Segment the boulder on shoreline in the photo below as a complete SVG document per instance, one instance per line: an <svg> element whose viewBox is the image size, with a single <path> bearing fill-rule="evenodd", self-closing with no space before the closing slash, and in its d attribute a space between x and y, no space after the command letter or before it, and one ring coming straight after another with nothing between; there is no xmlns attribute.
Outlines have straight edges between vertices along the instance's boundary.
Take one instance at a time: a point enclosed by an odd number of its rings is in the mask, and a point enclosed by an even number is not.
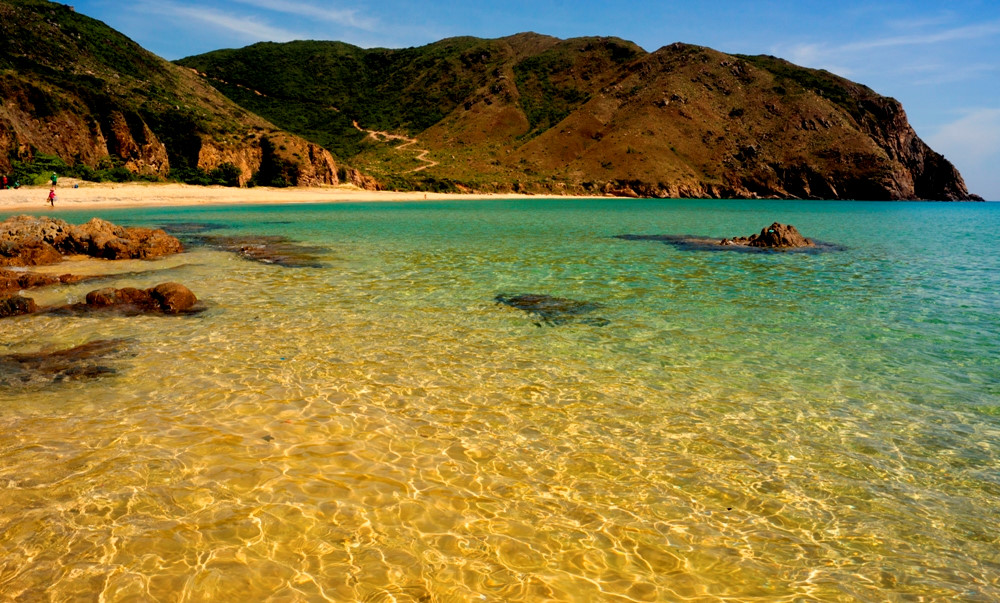
<svg viewBox="0 0 1000 603"><path fill-rule="evenodd" d="M33 266L56 263L62 260L64 255L80 254L103 259L149 259L181 252L183 247L179 240L167 234L163 230L138 227L122 227L95 217L84 225L72 225L60 219L22 215L9 218L0 223L0 266Z"/></svg>

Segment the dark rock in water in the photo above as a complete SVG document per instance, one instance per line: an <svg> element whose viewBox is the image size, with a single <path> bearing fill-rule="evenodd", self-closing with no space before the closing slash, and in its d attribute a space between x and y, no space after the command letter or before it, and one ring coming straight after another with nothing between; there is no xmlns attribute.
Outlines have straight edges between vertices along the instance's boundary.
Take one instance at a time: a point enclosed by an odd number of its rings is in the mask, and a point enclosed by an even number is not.
<svg viewBox="0 0 1000 603"><path fill-rule="evenodd" d="M0 356L0 386L36 385L72 379L90 379L114 373L116 369L107 365L107 361L120 354L125 340L118 339L95 341L68 349L24 354L11 354Z"/></svg>
<svg viewBox="0 0 1000 603"><path fill-rule="evenodd" d="M774 223L757 234L746 237L738 237L723 239L694 235L637 235L629 234L617 235L613 238L632 241L656 241L671 245L683 250L700 251L740 251L752 253L780 251L802 253L818 253L830 251L843 251L845 247L839 245L803 238L793 226Z"/></svg>
<svg viewBox="0 0 1000 603"><path fill-rule="evenodd" d="M46 309L47 312L60 313L82 314L111 311L127 315L150 314L192 314L202 311L196 306L197 298L188 288L177 283L165 283L143 290L130 287L117 289L109 287L92 291L87 294L85 302L57 308Z"/></svg>
<svg viewBox="0 0 1000 603"><path fill-rule="evenodd" d="M95 277L85 277L66 274L60 276L8 270L0 268L0 295L15 293L22 290L64 283L73 283Z"/></svg>
<svg viewBox="0 0 1000 603"><path fill-rule="evenodd" d="M96 218L83 225L72 225L62 220L21 215L10 218L0 223L0 265L13 266L30 266L60 262L64 255L80 254L105 259L150 259L184 251L180 241L161 230L137 227L127 228Z"/></svg>
<svg viewBox="0 0 1000 603"><path fill-rule="evenodd" d="M17 295L0 298L0 318L10 317L34 313L38 310L36 302L31 298L24 297Z"/></svg>
<svg viewBox="0 0 1000 603"><path fill-rule="evenodd" d="M594 311L602 307L600 304L539 294L532 294L510 295L501 294L494 297L497 303L509 306L523 311L540 319L540 323L535 324L562 325L572 320L594 326L604 326L610 323L607 319L590 317L581 319L577 317Z"/></svg>
<svg viewBox="0 0 1000 603"><path fill-rule="evenodd" d="M202 222L172 222L160 224L159 228L172 235L193 235L221 229L228 228L226 224Z"/></svg>
<svg viewBox="0 0 1000 603"><path fill-rule="evenodd" d="M736 237L720 241L719 245L745 245L760 248L790 248L811 247L815 246L813 242L801 235L794 226L775 222L768 227L763 228L760 233L746 237Z"/></svg>
<svg viewBox="0 0 1000 603"><path fill-rule="evenodd" d="M324 267L323 263L319 261L317 256L326 251L324 248L301 245L285 237L279 236L256 235L238 236L217 236L207 235L195 238L198 243L218 249L234 252L249 260L286 267L297 268L309 267L318 268Z"/></svg>

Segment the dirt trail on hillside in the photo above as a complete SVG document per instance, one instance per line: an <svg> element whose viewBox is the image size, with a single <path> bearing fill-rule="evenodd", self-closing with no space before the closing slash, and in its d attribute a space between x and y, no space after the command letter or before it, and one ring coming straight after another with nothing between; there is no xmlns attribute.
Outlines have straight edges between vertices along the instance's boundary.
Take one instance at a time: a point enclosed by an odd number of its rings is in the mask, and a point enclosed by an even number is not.
<svg viewBox="0 0 1000 603"><path fill-rule="evenodd" d="M417 153L414 158L426 164L405 172L406 173L415 173L440 164L436 161L426 158L430 151L426 149L408 149L406 148L418 143L418 139L382 131L367 130L361 127L357 121L353 121L353 126L358 130L365 133L374 140L380 142L388 142L396 140L406 141L404 143L396 147L395 150L400 151L406 150Z"/></svg>

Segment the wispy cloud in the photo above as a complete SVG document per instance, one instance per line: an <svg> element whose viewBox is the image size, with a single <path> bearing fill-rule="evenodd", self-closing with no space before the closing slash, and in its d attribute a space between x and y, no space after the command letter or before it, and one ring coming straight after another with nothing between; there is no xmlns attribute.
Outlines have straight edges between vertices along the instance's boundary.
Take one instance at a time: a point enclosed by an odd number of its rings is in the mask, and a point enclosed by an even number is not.
<svg viewBox="0 0 1000 603"><path fill-rule="evenodd" d="M930 20L909 23L910 32L839 44L822 41L776 46L771 49L774 54L787 57L793 62L812 67L825 69L848 77L878 58L872 52L897 49L915 53L914 47L928 47L926 52L912 56L919 56L921 61L929 60L933 45L984 40L995 40L1000 34L1000 21L992 21L971 25L926 31ZM964 66L960 69L950 69L949 73L938 76L930 76L917 83L929 83L952 82L970 78L986 70L981 67ZM916 69L899 54L890 60L898 72ZM903 25L897 24L897 31ZM928 67L927 72L933 71Z"/></svg>
<svg viewBox="0 0 1000 603"><path fill-rule="evenodd" d="M186 22L194 21L232 32L242 39L253 41L270 41L281 42L305 38L309 36L283 28L274 26L258 18L251 16L242 16L213 9L170 2L159 1L155 2L143 2L142 10Z"/></svg>
<svg viewBox="0 0 1000 603"><path fill-rule="evenodd" d="M996 154L1000 153L1000 108L982 108L968 111L960 118L944 125L928 139L934 148L951 149L955 150L970 162L977 162Z"/></svg>
<svg viewBox="0 0 1000 603"><path fill-rule="evenodd" d="M233 0L234 2L273 12L307 18L311 20L319 20L338 25L369 31L373 31L377 24L376 20L361 16L357 9L341 9L317 6L309 3L299 2L292 0Z"/></svg>
<svg viewBox="0 0 1000 603"><path fill-rule="evenodd" d="M957 119L940 127L937 132L927 138L928 145L942 153L959 168L971 192L979 194L990 200L1000 201L1000 180L997 176L995 167L1000 161L1000 108L993 107L969 110Z"/></svg>
<svg viewBox="0 0 1000 603"><path fill-rule="evenodd" d="M915 33L846 44L833 49L840 52L853 52L869 50L879 48L936 44L955 41L966 41L1000 34L1000 21L947 29L942 31L921 33Z"/></svg>

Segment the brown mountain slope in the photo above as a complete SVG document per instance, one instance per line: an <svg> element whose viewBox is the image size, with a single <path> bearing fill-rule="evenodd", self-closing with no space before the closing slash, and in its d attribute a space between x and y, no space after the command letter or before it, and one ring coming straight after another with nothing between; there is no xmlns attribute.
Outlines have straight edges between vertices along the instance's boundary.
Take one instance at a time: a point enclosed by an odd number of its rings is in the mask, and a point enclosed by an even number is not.
<svg viewBox="0 0 1000 603"><path fill-rule="evenodd" d="M525 142L522 137L532 129L519 98L522 90L502 81L498 87L492 85L434 126L417 135L423 145L442 156L437 176L462 181L475 172L493 177L498 188L514 179L514 187L526 190L580 190L655 197L748 197L890 199L971 199L956 168L922 142L909 125L900 103L830 74L805 70L771 58L735 57L701 47L675 44L639 58L617 73L601 72L588 100L556 124ZM794 77L820 77L824 86L843 90L842 104ZM793 74L777 74L766 67L787 67Z"/></svg>
<svg viewBox="0 0 1000 603"><path fill-rule="evenodd" d="M178 67L150 53L102 23L75 12L71 7L39 0L0 0L0 151L0 171L7 172L16 167L27 171L39 156L55 157L78 170L83 166L96 170L114 171L195 181L226 163L239 169L239 184L258 174L262 184L337 184L339 170L330 153L315 144L281 130L224 97L191 70Z"/></svg>
<svg viewBox="0 0 1000 603"><path fill-rule="evenodd" d="M630 42L613 38L581 38L565 40L529 33L493 40L454 38L419 48L366 50L335 42L264 44L187 58L180 62L227 83L218 88L248 108L337 152L340 157L384 180L401 186L456 188L462 190L591 193L669 197L740 197L896 199L972 199L955 167L916 137L899 102L827 72L802 68L772 57L735 56L696 46L675 43L649 54ZM355 135L352 120L366 130L390 131L418 140L403 150ZM438 164L414 173L421 164L408 149L429 149L426 158ZM321 124L310 118L322 114Z"/></svg>

